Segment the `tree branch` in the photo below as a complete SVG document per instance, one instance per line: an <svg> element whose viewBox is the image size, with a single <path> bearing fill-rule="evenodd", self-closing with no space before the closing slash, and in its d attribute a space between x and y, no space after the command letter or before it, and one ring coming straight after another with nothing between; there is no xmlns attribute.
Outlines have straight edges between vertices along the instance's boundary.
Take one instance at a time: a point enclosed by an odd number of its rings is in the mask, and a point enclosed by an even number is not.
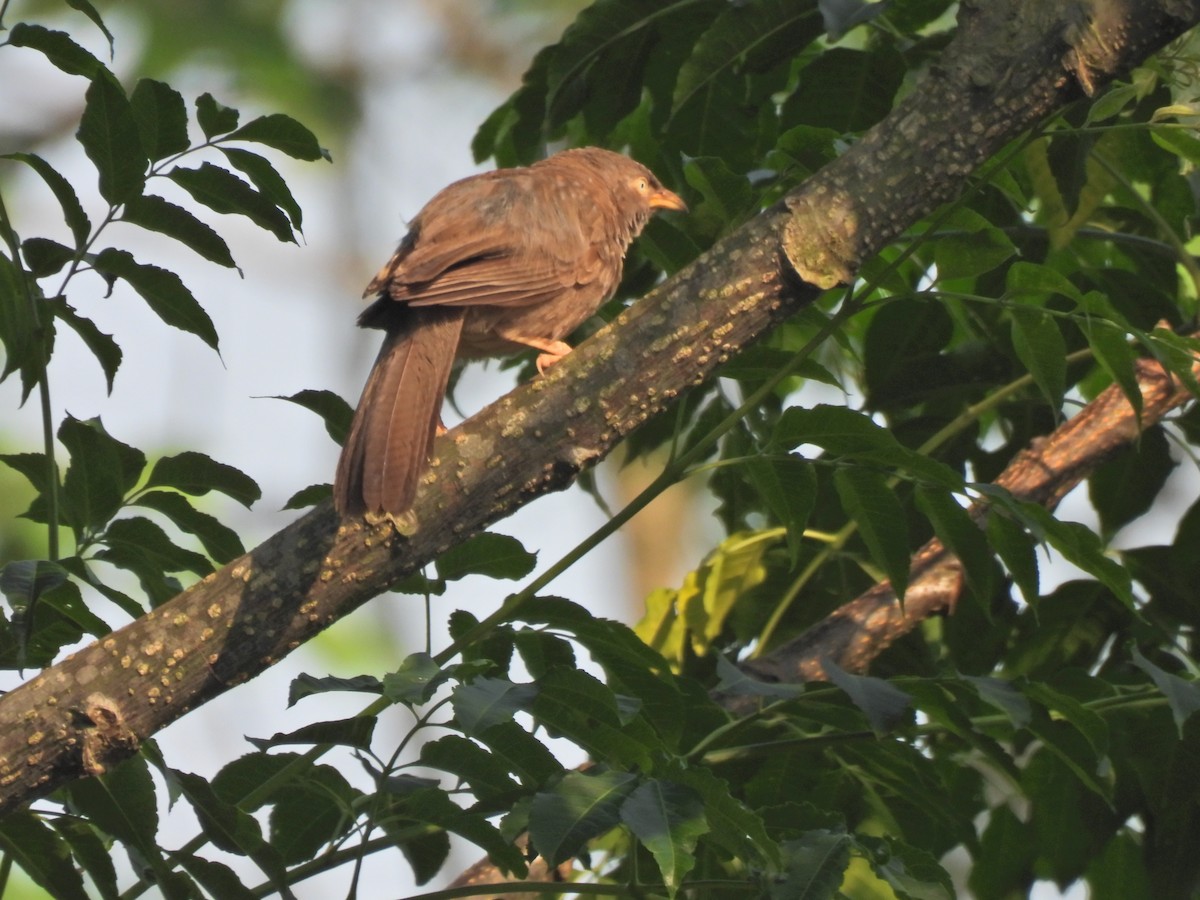
<svg viewBox="0 0 1200 900"><path fill-rule="evenodd" d="M517 389L437 442L433 469L414 507L421 527L406 538L385 526L339 523L326 503L173 600L38 675L0 700L0 812L12 810L74 778L99 773L134 752L145 739L183 714L270 666L310 637L447 549L545 492L564 488L580 470L596 463L626 435L738 351L816 297L817 288L849 280L865 260L962 188L976 166L1026 129L1145 57L1200 19L1200 0L1062 2L995 0L961 7L959 31L941 58L892 114L839 159L712 249L541 377Z"/></svg>
<svg viewBox="0 0 1200 900"><path fill-rule="evenodd" d="M931 616L953 611L966 585L963 564L937 539L930 540L913 557L909 584L902 606L888 582L882 582L834 611L811 628L757 660L746 663L742 670L761 680L788 682L826 680L823 664L828 659L847 671L862 671L890 645ZM993 483L1019 498L1054 509L1062 498L1117 452L1134 444L1144 429L1157 423L1169 412L1194 398L1191 392L1155 360L1138 360L1136 371L1143 402L1140 418L1118 386L1110 386L1067 422L1017 455ZM979 520L987 514L987 504L976 504L970 512ZM745 709L740 701L754 698L730 698L734 711ZM1192 368L1200 376L1200 360Z"/></svg>

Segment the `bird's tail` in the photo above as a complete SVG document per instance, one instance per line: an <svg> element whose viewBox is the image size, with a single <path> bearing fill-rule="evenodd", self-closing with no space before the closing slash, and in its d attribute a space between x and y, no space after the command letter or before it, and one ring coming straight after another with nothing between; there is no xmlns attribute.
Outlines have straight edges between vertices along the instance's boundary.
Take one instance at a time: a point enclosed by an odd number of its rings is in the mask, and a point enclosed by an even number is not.
<svg viewBox="0 0 1200 900"><path fill-rule="evenodd" d="M404 515L412 505L420 477L424 473L440 419L440 412L466 313L463 309L430 307L413 316L413 311L388 300L389 310L386 336L363 391L337 467L334 486L334 503L341 516L385 513L395 518ZM378 317L366 324L377 325Z"/></svg>

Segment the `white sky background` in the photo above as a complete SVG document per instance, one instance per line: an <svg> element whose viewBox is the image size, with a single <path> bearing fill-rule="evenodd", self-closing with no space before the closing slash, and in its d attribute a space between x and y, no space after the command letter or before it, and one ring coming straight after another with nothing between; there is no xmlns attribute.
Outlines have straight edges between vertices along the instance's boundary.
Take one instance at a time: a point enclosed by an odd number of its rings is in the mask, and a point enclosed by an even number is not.
<svg viewBox="0 0 1200 900"><path fill-rule="evenodd" d="M444 51L444 36L422 2L298 0L291 25L298 45L319 62L353 52L368 74L361 127L349 141L318 134L334 150L334 163L293 163L270 151L305 212L302 245L283 244L244 220L197 211L225 237L246 277L208 263L171 241L130 228L112 231L110 241L179 273L214 320L222 343L220 359L197 339L164 325L122 284L105 300L97 280L81 279L71 303L119 341L126 356L109 397L99 368L70 331L61 328L51 371L54 416L101 417L112 435L153 455L194 448L241 469L259 482L264 496L251 512L216 500L211 508L238 529L249 549L299 515L279 510L290 495L308 484L331 481L337 451L317 417L289 403L264 398L310 388L328 388L354 402L376 351L380 334L354 328L361 289L391 252L412 217L441 186L477 170L468 148L476 127L513 88L456 71ZM381 674L424 645L423 609L419 597L381 597L261 676L188 715L156 737L172 766L207 776L251 749L242 735L262 737L325 718L348 716L361 705L346 695L309 698L290 711L283 708L288 684L296 674ZM78 109L85 83L52 70L32 51L9 49L0 54L0 121L5 125ZM541 499L495 527L539 553L540 569L555 561L604 520L592 501L574 489ZM621 542L614 539L589 555L549 589L604 615L632 622L641 607L625 578ZM65 233L55 202L39 179L23 174L5 183L7 205L23 237ZM0 386L0 422L6 451L40 450L40 416L35 398L18 410L19 384L15 376ZM509 587L492 581L467 580L433 602L434 647L443 647L445 616L458 607L484 616L501 602ZM368 858L358 895L369 900L414 894L408 865L394 852ZM456 399L470 414L514 385L513 373L473 364L460 384ZM94 173L73 138L40 150L79 187L94 184ZM204 90L238 107L217 70L168 79L189 101ZM348 869L296 885L299 898L343 897L350 878ZM1196 495L1195 465L1185 462L1168 493L1185 510ZM164 828L164 844L182 844L195 833L181 803ZM116 13L108 13L117 38L117 70L137 39ZM1136 522L1130 544L1152 543L1147 527L1169 540L1175 521ZM78 16L61 24L100 56L108 51ZM381 747L404 734L409 722L402 712L385 719L377 733ZM1084 496L1078 491L1063 507L1065 518L1093 521ZM443 871L450 878L479 854L470 847ZM196 205L164 183L151 188L196 211ZM94 221L101 208L95 194L82 198ZM353 764L342 757L341 770L362 785ZM0 679L0 687L12 688L20 678ZM1072 576L1065 568L1045 580Z"/></svg>

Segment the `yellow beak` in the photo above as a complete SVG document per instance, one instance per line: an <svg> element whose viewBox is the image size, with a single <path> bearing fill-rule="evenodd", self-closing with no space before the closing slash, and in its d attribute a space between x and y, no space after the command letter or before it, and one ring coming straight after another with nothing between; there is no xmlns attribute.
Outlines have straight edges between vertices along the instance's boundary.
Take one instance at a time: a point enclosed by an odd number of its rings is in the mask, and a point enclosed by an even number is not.
<svg viewBox="0 0 1200 900"><path fill-rule="evenodd" d="M663 209L681 211L685 212L689 210L683 199L673 192L665 188L660 188L650 195L649 202L650 209Z"/></svg>

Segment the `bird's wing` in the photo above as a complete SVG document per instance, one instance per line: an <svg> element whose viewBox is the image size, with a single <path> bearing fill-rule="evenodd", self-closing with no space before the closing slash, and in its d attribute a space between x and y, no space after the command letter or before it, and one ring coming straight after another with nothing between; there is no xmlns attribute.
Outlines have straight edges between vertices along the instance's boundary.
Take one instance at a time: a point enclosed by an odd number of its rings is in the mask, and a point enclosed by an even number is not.
<svg viewBox="0 0 1200 900"><path fill-rule="evenodd" d="M597 245L590 220L597 214L596 203L581 195L579 187L567 179L532 177L526 169L478 176L452 185L431 200L414 223L413 232L368 288L368 293L385 293L412 306L443 305L526 306L550 301L564 293L602 278L606 264Z"/></svg>

